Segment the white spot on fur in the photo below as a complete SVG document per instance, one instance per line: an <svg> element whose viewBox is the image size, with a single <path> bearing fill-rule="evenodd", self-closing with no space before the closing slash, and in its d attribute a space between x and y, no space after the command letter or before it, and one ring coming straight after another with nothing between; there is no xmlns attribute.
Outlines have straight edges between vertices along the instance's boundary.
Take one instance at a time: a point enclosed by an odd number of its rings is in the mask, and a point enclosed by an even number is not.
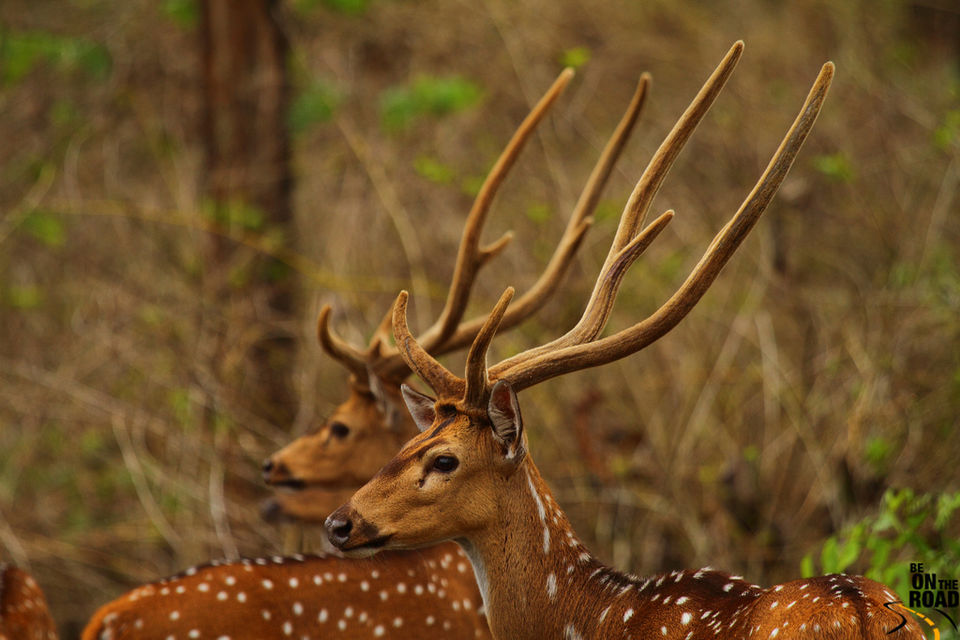
<svg viewBox="0 0 960 640"><path fill-rule="evenodd" d="M546 586L546 590L549 598L552 602L556 599L557 589L557 583L556 576L552 571L547 577Z"/></svg>

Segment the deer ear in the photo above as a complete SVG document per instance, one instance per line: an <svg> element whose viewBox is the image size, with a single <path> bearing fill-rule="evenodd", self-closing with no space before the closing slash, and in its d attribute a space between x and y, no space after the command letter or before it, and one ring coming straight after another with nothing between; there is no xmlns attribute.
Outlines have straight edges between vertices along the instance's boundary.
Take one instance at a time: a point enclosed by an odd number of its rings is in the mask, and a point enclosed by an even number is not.
<svg viewBox="0 0 960 640"><path fill-rule="evenodd" d="M501 380L496 383L492 389L488 406L488 416L490 420L495 438L506 448L505 458L519 462L524 455L523 432L522 418L516 393L508 382Z"/></svg>
<svg viewBox="0 0 960 640"><path fill-rule="evenodd" d="M393 399L389 396L384 387L383 380L368 367L367 369L368 387L373 395L378 409L384 417L385 423L390 430L397 431L402 423L401 416L402 418L401 410Z"/></svg>
<svg viewBox="0 0 960 640"><path fill-rule="evenodd" d="M435 418L434 399L424 394L417 392L405 384L401 385L401 392L405 403L418 428L422 432L431 426Z"/></svg>

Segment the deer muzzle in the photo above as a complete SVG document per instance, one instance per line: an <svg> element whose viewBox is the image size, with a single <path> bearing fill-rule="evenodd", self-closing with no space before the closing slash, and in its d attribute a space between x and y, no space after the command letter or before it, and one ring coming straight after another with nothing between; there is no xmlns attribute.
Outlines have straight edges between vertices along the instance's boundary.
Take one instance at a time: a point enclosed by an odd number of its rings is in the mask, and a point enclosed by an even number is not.
<svg viewBox="0 0 960 640"><path fill-rule="evenodd" d="M337 548L346 554L359 555L370 555L385 546L392 536L388 535L381 535L379 528L363 519L348 502L336 510L325 520L324 527L330 542Z"/></svg>

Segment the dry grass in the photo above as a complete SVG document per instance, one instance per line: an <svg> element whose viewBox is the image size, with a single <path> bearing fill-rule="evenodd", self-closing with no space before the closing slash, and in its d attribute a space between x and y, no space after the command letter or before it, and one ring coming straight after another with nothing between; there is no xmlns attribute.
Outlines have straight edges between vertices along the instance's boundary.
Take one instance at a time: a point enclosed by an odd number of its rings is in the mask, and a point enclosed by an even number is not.
<svg viewBox="0 0 960 640"><path fill-rule="evenodd" d="M676 208L677 218L629 278L611 324L620 328L648 313L675 288L760 173L823 61L834 59L839 74L817 128L765 220L689 319L659 343L625 362L544 384L522 399L534 454L579 530L601 556L634 572L710 563L764 582L797 575L799 558L831 532L874 508L884 487L910 486L924 492L959 488L960 341L958 57L905 2L528 2L374 2L361 16L287 7L285 20L294 49L293 80L301 88L321 79L341 95L332 121L301 131L295 139L297 234L284 241L265 231L222 230L241 247L226 275L204 272L201 252L208 232L198 185L198 74L194 32L158 9L162 2L4 2L0 22L10 32L41 30L101 42L114 62L108 77L98 80L68 65L44 64L0 91L0 325L0 555L32 567L66 629L76 628L97 605L128 587L211 557L277 549L282 533L258 522L259 461L295 433L322 418L341 397L344 374L312 345L312 323L320 303L336 300L339 327L360 337L371 331L398 288L413 283L418 326L437 311L471 189L573 46L589 49L590 58L514 171L495 206L486 237L514 228L518 239L482 278L473 310L484 311L506 284L528 286L552 248L587 173L643 70L654 76L653 92L571 279L539 319L496 342L496 355L518 350L565 330L579 313L615 225L615 215L659 140L734 39L748 43L740 68L670 175L653 211ZM270 425L242 408L242 356L261 334L280 331L294 336L302 347L295 375L301 403L295 425ZM483 89L481 103L448 116L424 118L398 134L383 131L377 104L383 91L423 75L465 77ZM262 251L279 256L298 271L301 290L296 323L266 318L256 296L215 307L206 294L226 277L241 281L251 258ZM415 170L427 157L448 170L449 180L433 183ZM214 354L212 337L226 338L231 350Z"/></svg>

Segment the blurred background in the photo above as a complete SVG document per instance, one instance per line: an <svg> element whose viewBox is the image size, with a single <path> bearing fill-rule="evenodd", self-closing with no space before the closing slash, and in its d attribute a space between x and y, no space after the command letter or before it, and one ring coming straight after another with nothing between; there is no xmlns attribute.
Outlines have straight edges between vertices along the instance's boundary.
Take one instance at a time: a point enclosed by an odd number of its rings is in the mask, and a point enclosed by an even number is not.
<svg viewBox="0 0 960 640"><path fill-rule="evenodd" d="M960 562L960 197L960 9L951 0L647 1L154 0L3 0L0 17L0 556L34 571L67 638L73 636L96 607L132 587L209 559L309 548L312 537L260 522L256 503L268 495L258 472L264 456L320 421L345 397L346 375L314 343L314 322L321 303L333 303L338 331L365 342L401 287L412 288L411 322L422 329L439 313L471 197L516 126L564 65L578 74L522 155L495 203L485 239L515 230L513 245L481 273L470 314L486 311L507 284L529 287L552 252L583 183L644 70L654 77L647 106L598 208L595 223L563 288L536 318L494 342L493 358L501 358L565 332L580 315L630 190L657 145L734 40L747 42L739 68L668 176L652 214L674 207L678 216L627 277L609 328L620 329L652 312L674 291L759 177L824 60L834 60L838 73L823 112L793 171L759 225L694 312L664 339L625 361L548 382L521 395L534 457L589 547L620 569L643 573L710 564L764 583L830 570L866 572L906 589L909 561L924 561L955 575Z"/></svg>

